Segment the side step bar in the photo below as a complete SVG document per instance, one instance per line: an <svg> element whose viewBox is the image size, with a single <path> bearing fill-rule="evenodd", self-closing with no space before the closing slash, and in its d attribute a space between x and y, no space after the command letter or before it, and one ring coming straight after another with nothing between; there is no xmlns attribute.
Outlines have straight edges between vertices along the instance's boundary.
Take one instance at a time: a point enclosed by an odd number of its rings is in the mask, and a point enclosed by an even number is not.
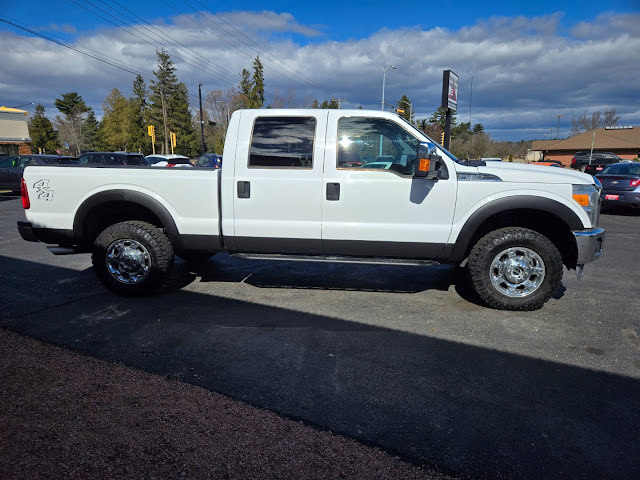
<svg viewBox="0 0 640 480"><path fill-rule="evenodd" d="M322 255L315 256L311 255L293 255L271 254L236 253L230 255L233 257L255 260L286 261L320 262L331 263L368 264L394 266L435 266L440 264L432 260L421 260L397 258L390 258L338 256Z"/></svg>

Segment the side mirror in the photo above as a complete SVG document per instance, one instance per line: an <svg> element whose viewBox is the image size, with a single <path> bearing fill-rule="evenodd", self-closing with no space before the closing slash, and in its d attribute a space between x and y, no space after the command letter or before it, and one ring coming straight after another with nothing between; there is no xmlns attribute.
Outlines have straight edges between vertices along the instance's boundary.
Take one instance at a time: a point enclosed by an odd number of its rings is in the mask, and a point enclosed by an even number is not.
<svg viewBox="0 0 640 480"><path fill-rule="evenodd" d="M414 169L414 177L418 178L437 179L441 178L443 179L448 178L446 168L442 159L439 155L436 154L436 148L434 144L428 143L420 143Z"/></svg>

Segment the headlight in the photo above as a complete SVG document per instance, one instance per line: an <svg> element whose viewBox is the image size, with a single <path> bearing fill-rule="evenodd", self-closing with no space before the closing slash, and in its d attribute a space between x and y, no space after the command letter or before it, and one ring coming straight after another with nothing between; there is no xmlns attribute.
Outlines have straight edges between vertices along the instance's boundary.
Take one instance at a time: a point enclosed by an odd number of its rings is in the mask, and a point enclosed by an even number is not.
<svg viewBox="0 0 640 480"><path fill-rule="evenodd" d="M592 227L596 227L598 219L600 206L600 189L595 185L573 185L573 198L585 211L589 217Z"/></svg>

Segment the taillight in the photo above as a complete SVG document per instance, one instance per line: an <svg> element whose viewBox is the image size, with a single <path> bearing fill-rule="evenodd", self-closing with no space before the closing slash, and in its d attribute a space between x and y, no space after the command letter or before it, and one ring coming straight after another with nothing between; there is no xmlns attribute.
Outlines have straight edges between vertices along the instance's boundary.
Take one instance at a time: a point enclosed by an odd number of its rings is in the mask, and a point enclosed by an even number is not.
<svg viewBox="0 0 640 480"><path fill-rule="evenodd" d="M571 161L572 164L576 164L577 161L575 157L573 157Z"/></svg>
<svg viewBox="0 0 640 480"><path fill-rule="evenodd" d="M633 187L637 187L640 186L640 179L635 179L630 181L630 185Z"/></svg>
<svg viewBox="0 0 640 480"><path fill-rule="evenodd" d="M29 209L30 207L30 201L29 197L26 183L24 179L25 178L22 178L21 185L21 194L22 204L24 209Z"/></svg>
<svg viewBox="0 0 640 480"><path fill-rule="evenodd" d="M176 164L167 164L167 167L175 167Z"/></svg>

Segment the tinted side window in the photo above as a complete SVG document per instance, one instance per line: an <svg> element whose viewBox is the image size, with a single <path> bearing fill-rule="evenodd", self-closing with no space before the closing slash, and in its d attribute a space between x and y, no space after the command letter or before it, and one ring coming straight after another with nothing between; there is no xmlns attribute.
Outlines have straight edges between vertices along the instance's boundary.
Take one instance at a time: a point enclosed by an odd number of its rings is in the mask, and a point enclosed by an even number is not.
<svg viewBox="0 0 640 480"><path fill-rule="evenodd" d="M338 146L337 167L342 169L346 168L386 170L391 170L404 175L413 175L413 169L419 146L420 141L394 122L384 119L360 117L344 117L338 120Z"/></svg>
<svg viewBox="0 0 640 480"><path fill-rule="evenodd" d="M313 152L316 124L316 119L312 117L260 117L255 119L249 155L249 167L312 168L313 162Z"/></svg>
<svg viewBox="0 0 640 480"><path fill-rule="evenodd" d="M127 157L127 159L126 164L131 165L147 165L147 162L143 156L139 156L131 155Z"/></svg>
<svg viewBox="0 0 640 480"><path fill-rule="evenodd" d="M17 157L8 157L1 160L0 161L0 168L11 168L13 167Z"/></svg>

